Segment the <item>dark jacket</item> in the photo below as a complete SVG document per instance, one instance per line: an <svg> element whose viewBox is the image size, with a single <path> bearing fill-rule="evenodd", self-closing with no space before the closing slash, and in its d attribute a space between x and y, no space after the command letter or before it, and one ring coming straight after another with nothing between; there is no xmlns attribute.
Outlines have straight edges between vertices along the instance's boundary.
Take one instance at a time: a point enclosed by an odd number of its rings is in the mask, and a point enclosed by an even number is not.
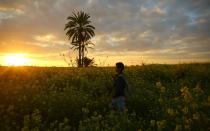
<svg viewBox="0 0 210 131"><path fill-rule="evenodd" d="M125 96L125 89L127 85L125 78L123 75L124 74L117 74L116 76L115 74L114 80L113 84L114 82L115 93L114 91L114 96L112 97L116 98L120 96Z"/></svg>

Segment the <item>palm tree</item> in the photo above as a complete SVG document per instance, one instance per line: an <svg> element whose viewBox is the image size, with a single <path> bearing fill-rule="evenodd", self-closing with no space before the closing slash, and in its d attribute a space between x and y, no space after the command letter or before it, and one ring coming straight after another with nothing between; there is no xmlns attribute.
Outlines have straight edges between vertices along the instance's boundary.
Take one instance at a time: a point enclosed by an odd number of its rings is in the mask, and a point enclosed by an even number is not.
<svg viewBox="0 0 210 131"><path fill-rule="evenodd" d="M83 57L84 59L84 49L86 41L90 40L95 34L94 31L95 27L89 24L92 22L89 20L90 18L89 14L86 13L82 11L78 11L80 12L74 12L73 11L72 16L67 17L67 20L69 20L66 24L64 30L67 30L66 34L71 42L71 43L76 50L78 50L78 54L79 58L78 63L78 67L82 67L84 66L82 60Z"/></svg>

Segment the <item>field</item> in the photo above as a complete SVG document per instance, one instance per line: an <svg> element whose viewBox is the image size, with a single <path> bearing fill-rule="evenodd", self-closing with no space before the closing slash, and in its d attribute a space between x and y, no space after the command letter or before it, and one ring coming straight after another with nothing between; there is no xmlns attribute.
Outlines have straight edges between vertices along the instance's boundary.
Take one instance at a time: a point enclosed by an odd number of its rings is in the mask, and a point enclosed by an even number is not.
<svg viewBox="0 0 210 131"><path fill-rule="evenodd" d="M201 131L210 130L210 63L195 64L161 65L150 65L127 67L125 73L129 82L131 92L127 95L126 102L126 112L115 112L110 110L111 97L112 93L112 77L115 73L114 68L110 67L69 68L47 67L0 67L0 131L16 131L14 130L31 131L48 130L59 131L80 130L89 131L114 130L118 131L153 130L174 130L178 131L185 130L197 130Z"/></svg>

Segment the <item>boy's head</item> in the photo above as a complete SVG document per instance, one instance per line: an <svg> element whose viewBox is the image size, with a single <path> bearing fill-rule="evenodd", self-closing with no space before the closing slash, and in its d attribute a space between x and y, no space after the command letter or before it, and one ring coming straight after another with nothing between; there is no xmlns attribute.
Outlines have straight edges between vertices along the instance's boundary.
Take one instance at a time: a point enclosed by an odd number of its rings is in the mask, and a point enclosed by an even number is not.
<svg viewBox="0 0 210 131"><path fill-rule="evenodd" d="M116 62L116 72L118 73L122 73L124 69L124 64L122 62L118 62L117 64Z"/></svg>

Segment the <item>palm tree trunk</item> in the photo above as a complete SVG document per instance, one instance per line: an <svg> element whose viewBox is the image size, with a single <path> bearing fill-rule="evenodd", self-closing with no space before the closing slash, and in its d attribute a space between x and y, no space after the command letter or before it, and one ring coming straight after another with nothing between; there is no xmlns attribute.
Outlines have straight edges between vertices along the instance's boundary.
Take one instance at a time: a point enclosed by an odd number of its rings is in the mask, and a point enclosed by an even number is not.
<svg viewBox="0 0 210 131"><path fill-rule="evenodd" d="M81 41L79 44L79 54L78 67L81 67Z"/></svg>
<svg viewBox="0 0 210 131"><path fill-rule="evenodd" d="M84 67L84 43L83 41L82 50L82 67Z"/></svg>

